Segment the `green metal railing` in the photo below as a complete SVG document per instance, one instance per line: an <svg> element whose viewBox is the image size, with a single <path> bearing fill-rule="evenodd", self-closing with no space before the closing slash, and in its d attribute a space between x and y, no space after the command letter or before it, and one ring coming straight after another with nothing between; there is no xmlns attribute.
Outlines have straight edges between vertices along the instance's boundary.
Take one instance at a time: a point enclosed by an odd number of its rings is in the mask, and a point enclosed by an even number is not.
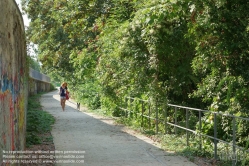
<svg viewBox="0 0 249 166"><path fill-rule="evenodd" d="M141 127L151 129L153 121L155 129L155 133L159 133L159 124L164 126L163 133L168 133L169 126L173 127L174 134L177 134L179 129L185 130L186 134L186 145L189 146L190 133L194 134L195 138L199 138L199 149L201 150L203 149L202 145L202 141L206 138L213 140L213 153L215 159L219 159L223 156L218 155L218 143L223 143L229 146L232 151L232 155L230 155L230 159L232 160L233 166L235 166L238 160L237 156L237 152L239 151L244 153L244 155L248 155L249 150L245 147L241 147L236 144L237 132L237 121L244 121L244 123L249 123L249 118L240 117L228 114L217 112L211 112L211 111L194 108L176 105L156 102L154 105L153 110L150 100L143 100L138 98L126 97L125 96L125 100L123 104L123 107L119 107L123 112L122 116L134 118L134 115L136 116L135 118L141 118ZM232 126L232 130L231 137L230 141L224 140L218 137L218 118L228 118L228 120L231 120ZM213 124L213 135L207 135L202 132L202 122L203 122L202 118L205 113L212 115L211 121ZM190 115L194 115L197 119L197 126L195 129L191 129L189 124L190 120ZM178 121L179 116L178 115L179 111L181 115L185 114L185 125L179 124ZM169 113L171 113L171 119L169 119ZM147 124L148 125L144 124L146 119ZM168 111L171 110L171 112Z"/></svg>

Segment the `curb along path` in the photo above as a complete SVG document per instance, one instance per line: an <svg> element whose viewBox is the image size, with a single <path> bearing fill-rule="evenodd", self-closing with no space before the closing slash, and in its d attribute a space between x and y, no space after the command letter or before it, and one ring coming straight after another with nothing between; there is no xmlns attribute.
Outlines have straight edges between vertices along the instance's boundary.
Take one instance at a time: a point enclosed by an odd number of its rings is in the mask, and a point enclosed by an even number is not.
<svg viewBox="0 0 249 166"><path fill-rule="evenodd" d="M197 165L180 156L175 156L171 153L163 151L159 148L148 138L138 134L120 125L115 125L112 119L107 118L88 113L78 111L75 104L69 101L66 102L65 112L63 112L60 105L58 91L54 91L41 96L41 104L45 110L54 116L56 120L52 130L53 137L56 151L67 153L60 157L60 163L55 164L58 166L62 165L65 166L81 165L86 166L195 166ZM69 163L71 162L84 162L83 164Z"/></svg>

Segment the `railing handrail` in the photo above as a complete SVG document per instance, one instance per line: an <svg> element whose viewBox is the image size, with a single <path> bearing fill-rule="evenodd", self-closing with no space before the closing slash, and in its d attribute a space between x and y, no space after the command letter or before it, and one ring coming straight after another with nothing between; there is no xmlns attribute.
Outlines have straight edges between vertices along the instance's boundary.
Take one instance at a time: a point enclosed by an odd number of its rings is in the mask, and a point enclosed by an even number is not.
<svg viewBox="0 0 249 166"><path fill-rule="evenodd" d="M33 78L32 79L44 82L50 83L51 81L49 76L48 78L48 76L37 71L31 68L29 68L29 77Z"/></svg>
<svg viewBox="0 0 249 166"><path fill-rule="evenodd" d="M158 131L158 122L163 122L165 125L165 133L166 131L166 124L170 125L174 127L176 133L176 128L178 128L182 129L186 131L187 143L188 146L189 142L189 136L188 132L189 132L193 133L201 138L202 137L206 137L214 140L214 156L216 160L217 158L217 152L218 148L217 146L218 142L217 141L224 143L225 143L231 147L233 152L233 155L235 155L237 149L241 150L248 153L249 149L246 149L246 147L237 146L236 141L237 130L236 125L236 119L244 120L248 122L249 122L249 118L247 118L225 113L206 110L177 105L160 102L160 103L164 105L164 108L163 108L165 116L164 119L160 118L158 118L158 101L156 104L156 108L155 106L156 111L154 116L152 117L150 105L150 100L145 100L137 98L131 97L125 97L125 102L129 103L128 102L127 98L128 99L130 104L137 100L142 101L141 103L142 105L141 112L133 111L135 110L131 109L131 105L129 105L129 108L125 108L119 107L121 109L126 112L125 113L125 114L127 118L128 112L131 113L131 112L137 115L140 115L142 118L141 126L144 127L143 122L143 117L147 117L146 118L155 120L156 130L156 134ZM232 118L232 141L228 142L217 137L217 115L219 115L227 117ZM213 120L214 124L213 128L214 132L214 136L206 135L205 133L201 132L202 128L201 125L202 121L201 116L201 112L206 112L212 114L213 114L214 118ZM189 128L189 111L198 111L199 113L199 117L198 124L199 122L199 127L197 127L195 131ZM186 111L186 127L178 125L177 118L176 114L177 110L180 110L183 109ZM175 108L174 117L174 121L176 122L168 122L167 118L167 106L173 107ZM144 102L147 102L149 107L148 106L149 112L146 113L149 115L145 115L145 112ZM236 165L236 162L233 158L233 166ZM202 146L200 143L200 150ZM149 125L150 127L150 123L149 121Z"/></svg>
<svg viewBox="0 0 249 166"><path fill-rule="evenodd" d="M191 110L205 112L209 113L223 115L221 116L233 117L244 120L249 121L249 118L248 118L237 116L230 114L219 112L207 110L195 108L184 106L177 105L168 103L167 105L169 106L173 106L174 107L186 109ZM125 98L131 99L147 102L149 102L149 100L145 100L137 98L129 97L127 97Z"/></svg>

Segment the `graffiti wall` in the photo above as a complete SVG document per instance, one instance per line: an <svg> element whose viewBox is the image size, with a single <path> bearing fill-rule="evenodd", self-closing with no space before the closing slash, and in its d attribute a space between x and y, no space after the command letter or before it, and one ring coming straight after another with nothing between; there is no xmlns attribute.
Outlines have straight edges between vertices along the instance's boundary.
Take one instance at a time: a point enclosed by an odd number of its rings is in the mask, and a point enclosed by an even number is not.
<svg viewBox="0 0 249 166"><path fill-rule="evenodd" d="M13 151L24 150L25 145L26 115L27 104L28 86L28 69L26 63L26 52L25 35L25 31L22 16L17 5L16 6L15 0L0 0L0 12L1 10L0 19L0 166L5 165L2 162L2 156L3 151Z"/></svg>

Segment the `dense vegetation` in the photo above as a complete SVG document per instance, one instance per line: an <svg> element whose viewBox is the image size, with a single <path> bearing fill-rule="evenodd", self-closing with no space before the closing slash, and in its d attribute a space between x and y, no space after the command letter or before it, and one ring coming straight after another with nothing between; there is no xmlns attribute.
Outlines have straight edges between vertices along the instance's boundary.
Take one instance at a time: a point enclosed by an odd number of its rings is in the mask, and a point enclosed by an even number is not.
<svg viewBox="0 0 249 166"><path fill-rule="evenodd" d="M82 101L92 108L100 108L117 116L120 112L117 108L125 96L137 97L154 101L159 101L217 111L248 117L249 97L249 69L248 65L249 61L249 0L134 0L22 0L23 9L31 19L31 23L27 31L28 40L38 45L38 53L42 66L42 70L56 80L68 82L71 92L77 99ZM240 143L244 145L248 138L249 127L240 126L242 130L238 130ZM232 124L223 121L219 129L222 135L226 133L226 128Z"/></svg>
<svg viewBox="0 0 249 166"><path fill-rule="evenodd" d="M26 132L27 130L26 139L26 146L28 147L32 145L40 144L43 142L48 142L52 140L52 138L46 135L50 132L52 128L51 126L54 122L55 120L53 116L46 112L42 110L42 106L40 104L40 98L41 94L36 94L38 95L30 96L28 100L27 120L27 125Z"/></svg>

